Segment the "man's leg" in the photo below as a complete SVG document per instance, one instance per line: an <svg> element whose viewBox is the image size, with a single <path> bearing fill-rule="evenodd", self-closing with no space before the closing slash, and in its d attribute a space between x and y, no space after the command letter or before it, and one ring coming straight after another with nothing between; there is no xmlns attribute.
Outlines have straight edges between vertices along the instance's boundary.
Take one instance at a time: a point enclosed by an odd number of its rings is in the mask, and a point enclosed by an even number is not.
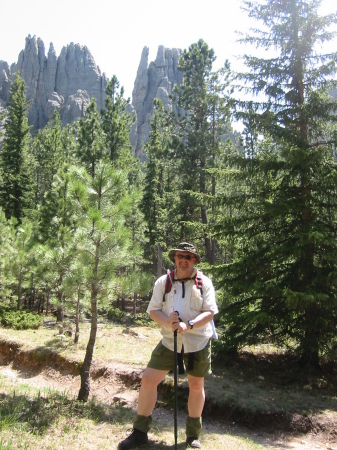
<svg viewBox="0 0 337 450"><path fill-rule="evenodd" d="M201 431L201 417L205 401L204 381L204 377L196 377L189 374L188 376L189 390L188 407L188 411L189 415L186 422L186 429L187 443L189 447L194 448L202 448L198 439Z"/></svg>
<svg viewBox="0 0 337 450"><path fill-rule="evenodd" d="M204 381L204 377L196 377L189 374L188 377L189 388L188 407L189 417L201 417L205 401Z"/></svg>
<svg viewBox="0 0 337 450"><path fill-rule="evenodd" d="M150 425L152 420L151 415L157 400L157 386L165 377L168 371L159 370L150 368L146 368L143 375L139 395L138 402L137 415L134 421L133 426L134 430L130 436L118 444L118 449L126 450L135 448L148 442L147 432L149 431Z"/></svg>
<svg viewBox="0 0 337 450"><path fill-rule="evenodd" d="M156 403L157 399L157 387L160 382L164 379L168 371L154 369L152 368L146 368L142 377L141 386L139 394L138 403L137 414L143 416L147 417L151 415Z"/></svg>

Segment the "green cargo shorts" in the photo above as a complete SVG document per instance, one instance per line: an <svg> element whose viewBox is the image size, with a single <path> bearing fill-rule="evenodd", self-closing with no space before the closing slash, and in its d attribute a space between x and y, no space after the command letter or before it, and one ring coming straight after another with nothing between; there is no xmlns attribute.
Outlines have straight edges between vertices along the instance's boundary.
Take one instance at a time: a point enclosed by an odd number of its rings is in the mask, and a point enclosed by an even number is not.
<svg viewBox="0 0 337 450"><path fill-rule="evenodd" d="M150 360L147 367L155 369L160 370L174 371L174 352L170 350L163 345L161 341L155 348L152 353ZM187 373L196 377L205 377L211 373L211 341L209 341L205 348L201 350L194 353L193 370L186 370ZM187 368L188 360L188 353L183 356L185 368Z"/></svg>

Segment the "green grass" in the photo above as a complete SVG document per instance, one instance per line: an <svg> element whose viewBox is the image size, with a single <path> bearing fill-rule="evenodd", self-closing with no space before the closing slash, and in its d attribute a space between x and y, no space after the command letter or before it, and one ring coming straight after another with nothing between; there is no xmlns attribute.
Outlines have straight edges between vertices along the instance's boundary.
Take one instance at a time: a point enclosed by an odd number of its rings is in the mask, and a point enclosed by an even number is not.
<svg viewBox="0 0 337 450"><path fill-rule="evenodd" d="M99 324L96 338L94 358L98 361L103 360L107 363L112 361L135 366L144 366L144 362L148 359L154 346L160 339L160 333L158 329L141 326L132 329L138 336L123 332L127 329L124 325ZM0 340L11 341L15 342L21 345L22 350L28 350L32 348L39 348L41 352L51 350L72 361L83 361L87 344L89 338L90 324L84 322L80 327L80 334L79 343L75 345L72 337L59 337L58 328L41 328L38 330L19 330L0 328Z"/></svg>
<svg viewBox="0 0 337 450"><path fill-rule="evenodd" d="M134 413L129 408L125 408L112 404L104 404L95 400L84 403L79 402L70 395L49 390L38 390L23 384L14 385L5 378L0 375L0 449L35 449L39 448L48 449L97 449L102 450L116 448L118 442L126 437L128 428L130 429ZM203 450L211 450L237 449L244 450L273 448L259 445L247 438L234 435L219 424L216 427L214 423L206 427L202 435ZM147 448L159 449L174 448L172 424L153 422L153 430L149 435L153 442ZM185 438L184 431L179 429L179 448L186 448L183 444Z"/></svg>

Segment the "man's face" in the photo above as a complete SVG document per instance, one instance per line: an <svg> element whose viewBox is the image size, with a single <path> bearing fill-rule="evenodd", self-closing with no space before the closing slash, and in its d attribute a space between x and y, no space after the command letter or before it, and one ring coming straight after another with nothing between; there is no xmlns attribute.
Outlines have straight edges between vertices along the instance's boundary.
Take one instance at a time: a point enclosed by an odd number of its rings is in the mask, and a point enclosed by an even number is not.
<svg viewBox="0 0 337 450"><path fill-rule="evenodd" d="M192 270L194 265L196 261L196 257L191 253L187 251L176 251L174 259L175 261L176 267L181 270L188 271Z"/></svg>

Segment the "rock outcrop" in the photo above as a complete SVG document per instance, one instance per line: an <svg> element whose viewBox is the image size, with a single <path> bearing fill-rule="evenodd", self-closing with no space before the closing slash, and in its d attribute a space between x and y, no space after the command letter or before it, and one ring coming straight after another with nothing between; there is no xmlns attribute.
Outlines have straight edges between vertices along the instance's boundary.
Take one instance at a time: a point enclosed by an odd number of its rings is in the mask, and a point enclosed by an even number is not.
<svg viewBox="0 0 337 450"><path fill-rule="evenodd" d="M56 108L60 113L63 125L73 122L82 117L89 102L92 97L96 98L98 111L104 106L105 92L108 80L95 63L94 59L87 47L72 43L63 48L58 58L51 42L47 56L46 57L44 42L39 38L28 36L26 40L25 48L19 55L18 62L12 65L8 71L4 64L0 64L0 97L3 102L7 102L9 87L8 80L13 81L16 72L19 71L27 86L27 100L33 101L28 116L29 124L36 130L42 128L49 122Z"/></svg>
<svg viewBox="0 0 337 450"><path fill-rule="evenodd" d="M15 73L19 72L27 87L27 100L31 101L32 105L29 111L28 120L34 132L44 127L52 117L55 110L59 110L63 126L82 118L92 97L96 98L98 111L104 108L105 94L108 80L95 63L94 59L87 47L72 43L63 48L58 57L51 42L47 56L43 40L29 35L26 39L25 47L19 55L18 61L10 66L5 61L0 61L0 109L6 107L11 83L15 77ZM135 155L144 160L143 145L148 140L150 131L150 122L154 112L153 105L154 98L160 98L167 109L173 108L169 97L175 84L181 85L183 74L178 69L178 61L181 53L180 49L171 49L159 46L155 61L149 63L149 48L144 46L132 93L132 103L128 105L128 112L136 115L137 119L132 128L130 135L130 139Z"/></svg>
<svg viewBox="0 0 337 450"><path fill-rule="evenodd" d="M10 70L7 62L0 60L0 107L4 108L8 99L8 97L10 86Z"/></svg>
<svg viewBox="0 0 337 450"><path fill-rule="evenodd" d="M155 61L148 64L149 51L149 47L144 47L139 65L132 95L132 105L137 116L137 130L135 154L142 159L143 155L142 149L143 145L149 139L150 126L150 122L154 112L153 105L154 98L159 98L163 103L164 107L168 109L173 108L169 97L175 84L181 85L184 74L178 70L178 63L181 52L181 49L170 49L163 46L159 46Z"/></svg>

